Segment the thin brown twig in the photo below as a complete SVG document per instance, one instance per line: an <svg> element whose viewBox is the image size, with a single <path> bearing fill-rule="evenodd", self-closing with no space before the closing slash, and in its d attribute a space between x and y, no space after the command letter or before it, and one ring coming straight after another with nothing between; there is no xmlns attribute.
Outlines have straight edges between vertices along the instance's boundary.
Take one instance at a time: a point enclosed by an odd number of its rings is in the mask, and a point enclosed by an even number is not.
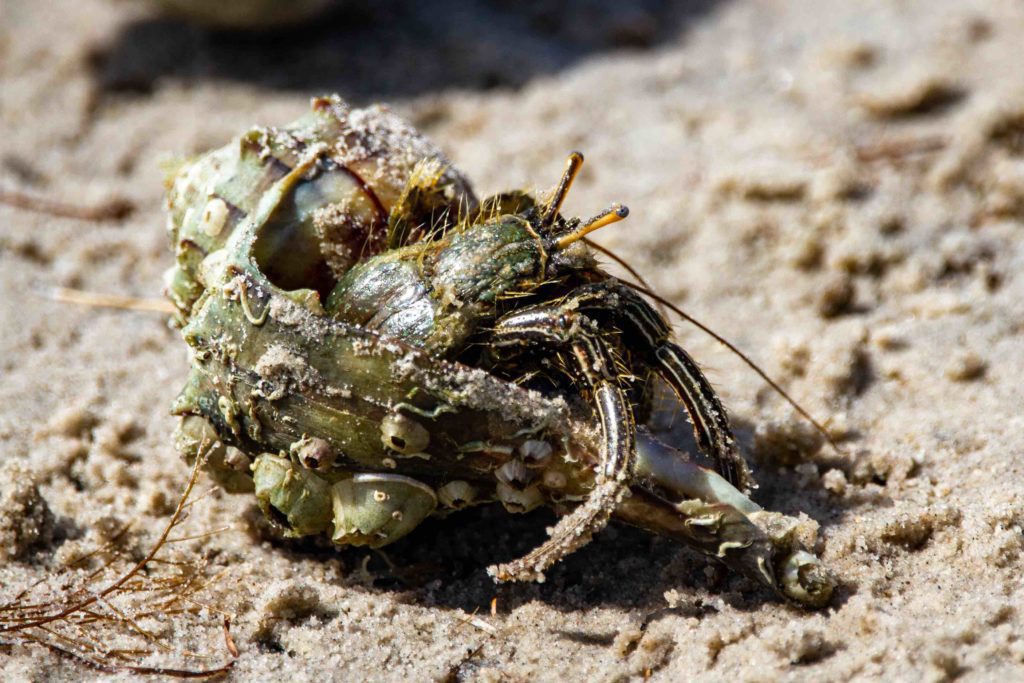
<svg viewBox="0 0 1024 683"><path fill-rule="evenodd" d="M205 609L216 609L192 599L189 594L197 593L211 584L202 578L200 565L184 565L176 576L152 576L146 567L168 543L172 530L178 527L186 517L185 508L198 476L198 461L171 517L148 553L104 589L94 593L84 588L105 574L111 564L90 573L83 586L69 587L70 596L63 600L64 606L53 609L55 602L41 603L26 610L10 610L11 605L0 606L0 613L7 614L0 622L0 633L16 634L21 642L38 644L93 668L107 672L127 671L140 674L187 678L204 678L224 674L232 668L234 660L219 668L194 670L140 666L130 663L131 658L153 655L153 650L140 647L111 648L94 637L102 633L96 629L98 624L117 624L128 629L160 650L171 651L158 637L139 624L139 619L166 617L171 614L198 614ZM135 592L155 594L160 591L172 593L167 599L150 600L141 610L133 609L130 615L107 598ZM188 651L180 653L192 659L207 659L205 655ZM98 550L65 564L74 565L104 550ZM197 605L171 609L172 605L181 601ZM30 589L19 593L19 598L29 594ZM53 628L59 622L65 625L63 629Z"/></svg>
<svg viewBox="0 0 1024 683"><path fill-rule="evenodd" d="M76 641L48 627L40 627L39 630L48 634L52 637L72 645L99 653L100 649L95 643L84 638ZM40 638L34 634L29 634L28 638L34 642L47 642Z"/></svg>
<svg viewBox="0 0 1024 683"><path fill-rule="evenodd" d="M172 529L176 526L183 511L185 502L194 486L198 477L201 460L197 459L182 495L170 520L166 525L157 541L144 558L136 563L132 568L113 583L99 593L92 596L57 613L21 626L17 629L0 626L0 633L40 626L62 618L88 607L122 587L137 575L160 550L164 545Z"/></svg>
<svg viewBox="0 0 1024 683"><path fill-rule="evenodd" d="M206 532L199 533L186 536L167 539L166 543L169 544L179 543L194 540L199 540L223 533L235 528L231 525L228 525Z"/></svg>
<svg viewBox="0 0 1024 683"><path fill-rule="evenodd" d="M0 203L24 210L60 217L96 222L121 220L131 215L135 210L134 204L125 198L114 198L100 204L92 206L83 206L52 200L16 190L0 188Z"/></svg>
<svg viewBox="0 0 1024 683"><path fill-rule="evenodd" d="M180 567L184 568L192 566L194 564L186 560L178 560L162 558L157 557L152 560L150 564L157 564L172 567Z"/></svg>
<svg viewBox="0 0 1024 683"><path fill-rule="evenodd" d="M220 667L206 670L188 670L159 667L150 667L130 665L112 665L83 655L70 649L61 647L45 640L32 639L38 644L66 657L73 659L93 669L111 674L125 671L145 675L160 675L172 677L189 679L208 678L224 675L231 671L235 664L235 659ZM0 645L10 645L15 644L0 640Z"/></svg>
<svg viewBox="0 0 1024 683"><path fill-rule="evenodd" d="M196 504L204 500L212 494L221 490L217 485L209 488L205 491L199 494L186 503L183 509L187 510Z"/></svg>
<svg viewBox="0 0 1024 683"><path fill-rule="evenodd" d="M92 307L157 313L164 314L173 314L176 309L170 302L162 299L144 298L113 294L100 293L65 287L56 287L46 290L41 293L45 298L59 302Z"/></svg>
<svg viewBox="0 0 1024 683"><path fill-rule="evenodd" d="M154 634L143 628L132 618L125 614L103 597L99 603L111 611L137 633L158 648L166 652L171 651L171 648L164 643Z"/></svg>
<svg viewBox="0 0 1024 683"><path fill-rule="evenodd" d="M230 654L237 659L240 655L239 651L230 632L231 621L231 617L226 615L223 620L223 632L226 646Z"/></svg>
<svg viewBox="0 0 1024 683"><path fill-rule="evenodd" d="M230 613L211 605L193 599L186 595L178 595L174 596L176 600L182 600L191 604L200 609L204 609L227 617L231 617ZM220 577L226 574L228 570L225 570L212 579L211 583L216 581Z"/></svg>

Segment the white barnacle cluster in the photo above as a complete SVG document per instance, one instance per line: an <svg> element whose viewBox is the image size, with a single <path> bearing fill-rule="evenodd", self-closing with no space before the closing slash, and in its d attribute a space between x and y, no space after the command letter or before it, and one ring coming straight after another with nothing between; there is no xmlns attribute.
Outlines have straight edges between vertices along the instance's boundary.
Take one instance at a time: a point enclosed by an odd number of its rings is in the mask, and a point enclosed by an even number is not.
<svg viewBox="0 0 1024 683"><path fill-rule="evenodd" d="M545 497L541 489L550 478L545 477L545 467L552 461L553 447L545 441L532 439L523 442L515 451L515 456L504 463L495 470L495 476L498 481L495 490L496 497L510 513L523 513L531 511L544 503ZM565 484L556 479L555 483Z"/></svg>

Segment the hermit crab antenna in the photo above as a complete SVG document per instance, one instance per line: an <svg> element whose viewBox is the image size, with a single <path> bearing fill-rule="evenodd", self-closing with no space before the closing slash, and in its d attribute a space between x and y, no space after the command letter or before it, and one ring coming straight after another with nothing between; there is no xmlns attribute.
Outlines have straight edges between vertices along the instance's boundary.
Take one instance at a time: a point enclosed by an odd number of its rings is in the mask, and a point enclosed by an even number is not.
<svg viewBox="0 0 1024 683"><path fill-rule="evenodd" d="M567 159L566 168L558 185L554 191L541 221L541 226L550 226L558 214L572 184L579 172L584 160L582 153L573 150Z"/></svg>
<svg viewBox="0 0 1024 683"><path fill-rule="evenodd" d="M709 327L674 304L650 289L636 284L626 282L627 286L650 297L657 302L666 306L684 320L691 323L727 348L758 375L779 395L814 427L838 454L846 453L836 442L829 431L792 397L758 365L737 347Z"/></svg>
<svg viewBox="0 0 1024 683"><path fill-rule="evenodd" d="M616 202L607 209L578 227L571 232L559 238L555 244L556 248L561 249L583 238L588 234L605 226L616 223L626 218L629 213L629 208Z"/></svg>

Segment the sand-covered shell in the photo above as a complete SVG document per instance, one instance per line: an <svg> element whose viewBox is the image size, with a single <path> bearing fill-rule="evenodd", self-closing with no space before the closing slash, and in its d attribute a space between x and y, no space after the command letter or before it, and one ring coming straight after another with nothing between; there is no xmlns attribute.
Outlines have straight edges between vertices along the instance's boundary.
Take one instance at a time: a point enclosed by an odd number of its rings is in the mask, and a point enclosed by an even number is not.
<svg viewBox="0 0 1024 683"><path fill-rule="evenodd" d="M181 166L169 180L168 227L177 262L165 277L166 293L178 310L178 323L185 323L204 289L206 276L204 262L223 247L239 225L251 215L268 190L305 156L317 150L321 151L314 165L268 219L273 224L261 232L252 252L263 274L285 289L306 288L325 293L358 259L381 252L388 245L389 215L416 171L438 176L412 205L418 215L404 217L412 225L390 226L394 233L459 215L477 204L467 180L451 166L438 148L403 120L381 105L355 110L336 97L313 98L310 113L283 127L254 127L230 143Z"/></svg>

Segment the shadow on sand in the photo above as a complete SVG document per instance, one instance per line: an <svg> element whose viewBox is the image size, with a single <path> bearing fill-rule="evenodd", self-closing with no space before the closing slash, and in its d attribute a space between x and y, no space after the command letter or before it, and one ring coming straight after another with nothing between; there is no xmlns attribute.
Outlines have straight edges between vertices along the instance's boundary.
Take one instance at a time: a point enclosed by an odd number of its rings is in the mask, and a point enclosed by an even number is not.
<svg viewBox="0 0 1024 683"><path fill-rule="evenodd" d="M338 9L301 27L262 33L235 33L207 30L174 20L149 19L126 25L113 41L93 54L93 70L103 92L149 93L164 78L189 83L205 80L242 81L268 88L300 91L305 94L337 91L352 99L410 96L450 88L486 90L501 87L518 88L537 76L556 72L588 56L608 50L644 50L678 39L692 23L714 8L717 0L640 0L631 3L614 0L574 0L521 3L510 0L440 0L429 2L410 0L344 0Z"/></svg>

